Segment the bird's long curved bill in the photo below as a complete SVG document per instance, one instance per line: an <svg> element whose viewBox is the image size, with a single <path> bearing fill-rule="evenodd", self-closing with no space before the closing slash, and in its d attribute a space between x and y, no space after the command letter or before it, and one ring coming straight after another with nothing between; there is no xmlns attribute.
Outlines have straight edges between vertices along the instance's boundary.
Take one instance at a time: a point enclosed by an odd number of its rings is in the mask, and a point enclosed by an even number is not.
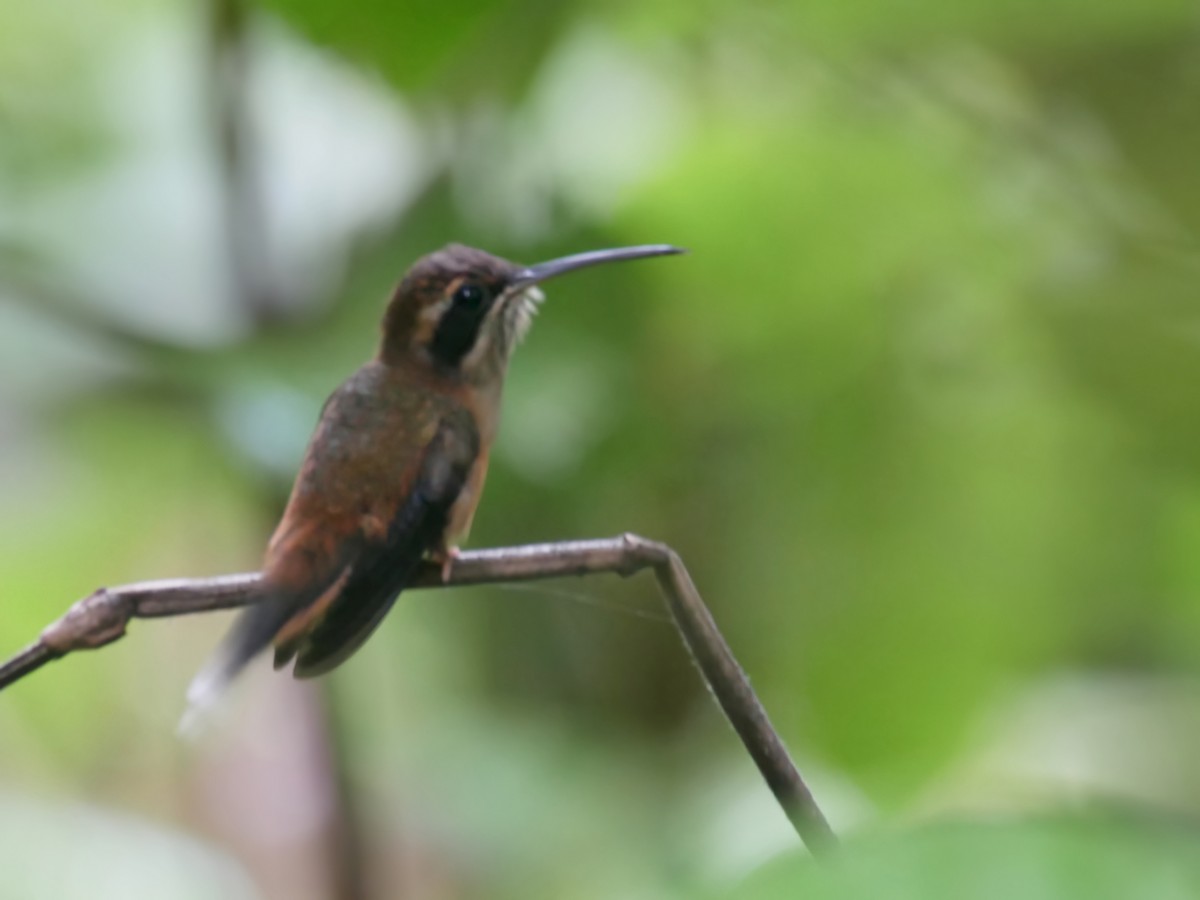
<svg viewBox="0 0 1200 900"><path fill-rule="evenodd" d="M533 285L572 271L600 264L685 253L684 249L669 245L643 245L592 251L567 256L530 266L518 272L511 281L511 287L519 288Z"/></svg>

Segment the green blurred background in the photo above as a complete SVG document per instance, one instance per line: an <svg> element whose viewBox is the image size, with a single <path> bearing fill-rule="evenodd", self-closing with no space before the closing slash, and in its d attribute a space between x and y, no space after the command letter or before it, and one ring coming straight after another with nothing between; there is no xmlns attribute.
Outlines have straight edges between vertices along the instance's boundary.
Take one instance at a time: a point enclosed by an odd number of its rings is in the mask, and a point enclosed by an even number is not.
<svg viewBox="0 0 1200 900"><path fill-rule="evenodd" d="M1200 197L1200 10L1189 0L685 2L292 0L20 0L0 7L0 651L13 652L96 585L254 569L324 396L371 353L388 289L414 258L454 239L523 261L628 242L687 245L691 256L595 270L558 282L510 374L502 429L472 546L639 532L679 550L848 847L835 866L815 869L697 679L646 578L408 594L354 661L315 686L253 669L222 719L194 746L174 735L186 683L229 621L225 614L140 624L118 645L52 665L0 696L0 899L157 898L584 900L674 898L1176 898L1200 896Z"/></svg>

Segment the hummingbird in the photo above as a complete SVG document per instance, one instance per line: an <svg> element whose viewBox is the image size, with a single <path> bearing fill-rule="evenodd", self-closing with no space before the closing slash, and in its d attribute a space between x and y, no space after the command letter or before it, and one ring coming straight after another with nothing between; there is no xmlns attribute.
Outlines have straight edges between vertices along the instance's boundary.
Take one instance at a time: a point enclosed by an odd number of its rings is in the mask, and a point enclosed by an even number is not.
<svg viewBox="0 0 1200 900"><path fill-rule="evenodd" d="M490 450L498 428L503 383L510 359L544 297L538 285L554 277L595 265L685 252L670 245L637 246L580 253L526 267L467 246L451 244L418 260L404 275L386 307L378 353L335 390L324 405L283 514L264 554L261 600L242 612L216 653L190 684L184 727L215 702L243 667L273 644L276 670L292 663L294 678L321 676L343 662L363 645L425 560L440 563L443 580L448 579L460 542L466 538L484 485Z"/></svg>

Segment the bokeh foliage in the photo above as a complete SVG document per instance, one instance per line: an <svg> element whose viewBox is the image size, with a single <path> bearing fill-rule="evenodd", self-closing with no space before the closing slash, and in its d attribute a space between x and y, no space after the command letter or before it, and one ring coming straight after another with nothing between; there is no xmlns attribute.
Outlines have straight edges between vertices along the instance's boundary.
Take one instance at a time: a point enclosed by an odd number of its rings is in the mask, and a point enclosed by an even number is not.
<svg viewBox="0 0 1200 900"><path fill-rule="evenodd" d="M154 827L206 835L207 848L162 852L169 889L113 874L112 895L228 896L230 857L250 867L264 896L329 897L327 865L294 866L328 843L337 817L309 797L331 791L321 754L335 755L379 897L1186 896L1200 892L1187 849L1200 805L1200 337L1194 228L1200 223L1200 40L1193 5L1176 0L1030 3L599 3L268 0L246 9L246 99L273 314L256 315L229 275L213 111L214 4L171 0L77 1L0 9L0 581L6 597L5 648L16 649L65 606L99 584L254 567L323 396L372 351L382 299L411 259L451 239L529 261L592 246L668 240L691 248L690 257L602 270L557 285L508 380L504 425L473 545L640 531L680 551L839 828L862 830L834 873L791 858L788 830L699 685L645 582L408 596L361 655L332 678L324 704L257 671L219 735L192 749L172 736L183 688L223 621L155 622L105 652L59 664L5 693L0 708L0 791L26 795L0 822L30 872L45 872L66 826L49 811L87 801ZM52 891L32 875L20 898Z"/></svg>

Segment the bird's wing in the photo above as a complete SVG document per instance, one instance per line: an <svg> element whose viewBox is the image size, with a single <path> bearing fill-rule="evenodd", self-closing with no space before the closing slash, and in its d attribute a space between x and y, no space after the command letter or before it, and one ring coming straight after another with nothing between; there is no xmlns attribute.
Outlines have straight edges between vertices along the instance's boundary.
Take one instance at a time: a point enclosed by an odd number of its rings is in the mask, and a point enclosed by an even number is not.
<svg viewBox="0 0 1200 900"><path fill-rule="evenodd" d="M354 556L314 605L323 607L315 618L305 617L302 629L294 630L286 624L276 644L275 664L277 669L296 657L293 673L296 678L310 678L331 670L353 654L372 633L421 564L427 552L440 545L449 522L451 510L467 480L479 447L475 432L443 425L425 451L417 475L383 535L360 535Z"/></svg>
<svg viewBox="0 0 1200 900"><path fill-rule="evenodd" d="M475 429L443 422L423 452L414 477L385 531L359 530L342 544L336 558L321 566L323 577L306 580L303 590L277 588L243 612L208 665L197 676L188 691L189 713L185 720L212 703L247 662L276 640L276 668L296 657L295 677L312 677L332 669L358 649L382 619L429 551L440 544L453 506L468 477L479 448ZM299 554L307 554L306 540L297 540Z"/></svg>

